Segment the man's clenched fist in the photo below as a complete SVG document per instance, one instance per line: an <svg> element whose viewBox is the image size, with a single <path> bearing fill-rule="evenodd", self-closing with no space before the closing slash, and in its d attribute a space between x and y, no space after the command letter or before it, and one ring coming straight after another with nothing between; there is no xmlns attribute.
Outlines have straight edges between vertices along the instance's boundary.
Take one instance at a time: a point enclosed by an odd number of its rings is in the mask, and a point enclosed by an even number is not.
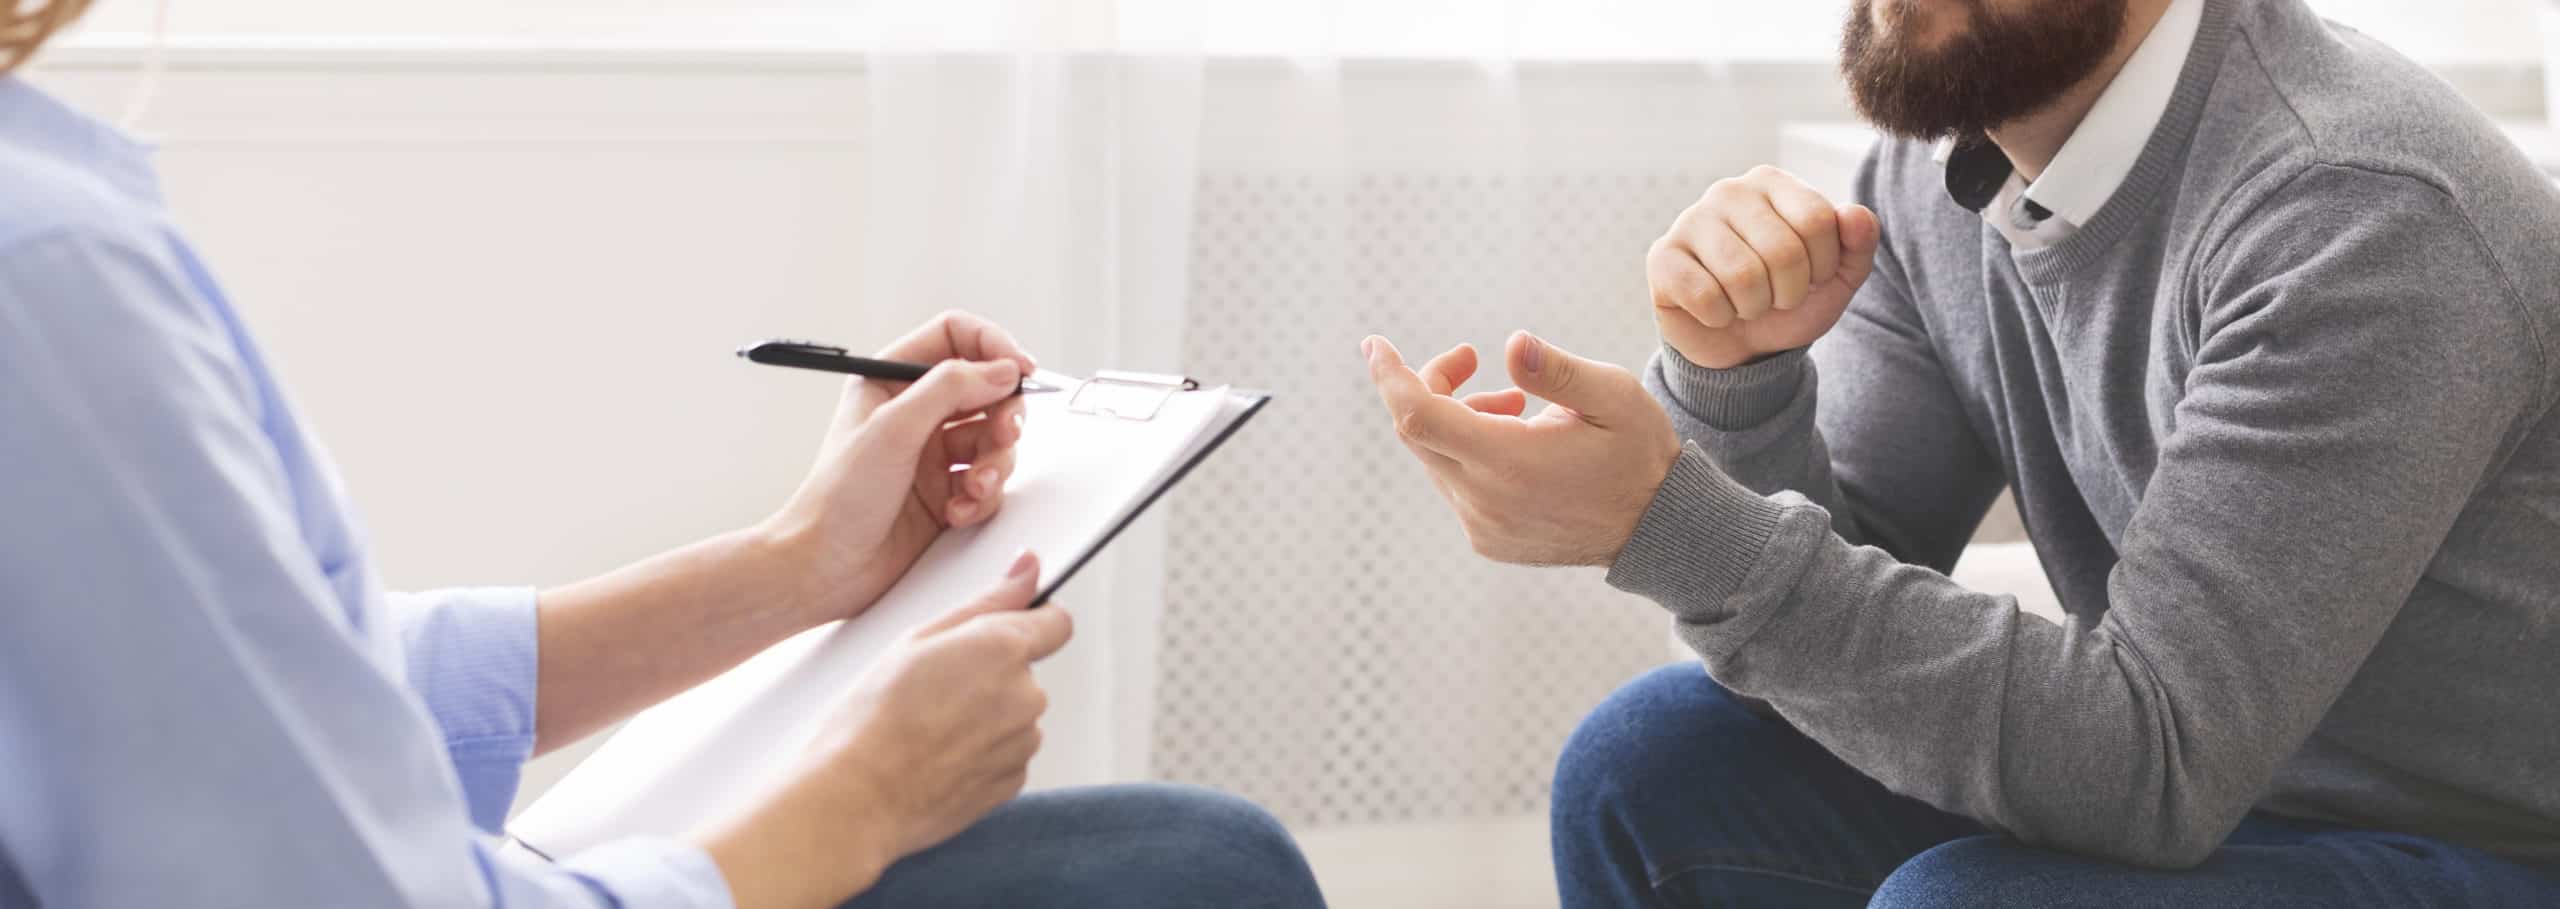
<svg viewBox="0 0 2560 909"><path fill-rule="evenodd" d="M1648 252L1647 271L1658 328L1664 340L1691 362L1710 368L1733 368L1759 357L1807 346L1835 325L1855 291L1869 276L1881 233L1874 213L1860 205L1836 206L1790 173L1763 165L1739 177L1720 180L1682 214Z"/></svg>

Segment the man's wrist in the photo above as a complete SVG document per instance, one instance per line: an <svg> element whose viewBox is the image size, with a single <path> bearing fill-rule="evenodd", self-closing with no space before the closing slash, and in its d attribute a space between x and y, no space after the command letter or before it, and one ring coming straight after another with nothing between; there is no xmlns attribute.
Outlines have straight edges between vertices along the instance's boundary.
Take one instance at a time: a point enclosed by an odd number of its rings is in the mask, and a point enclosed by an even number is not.
<svg viewBox="0 0 2560 909"><path fill-rule="evenodd" d="M1715 348L1687 349L1674 347L1673 350L1688 362L1703 369L1722 370L1738 368L1774 354L1759 353L1741 349L1721 349Z"/></svg>
<svg viewBox="0 0 2560 909"><path fill-rule="evenodd" d="M1798 348L1765 356L1736 367L1718 369L1697 364L1667 344L1647 371L1648 387L1691 419L1716 432L1736 432L1754 429L1786 409L1810 380L1811 368L1806 348Z"/></svg>
<svg viewBox="0 0 2560 909"><path fill-rule="evenodd" d="M1605 582L1621 590L1653 599L1687 620L1703 622L1720 617L1730 606L1728 599L1757 562L1783 515L1782 507L1726 476L1700 448L1684 446L1637 522L1636 528L1611 564Z"/></svg>

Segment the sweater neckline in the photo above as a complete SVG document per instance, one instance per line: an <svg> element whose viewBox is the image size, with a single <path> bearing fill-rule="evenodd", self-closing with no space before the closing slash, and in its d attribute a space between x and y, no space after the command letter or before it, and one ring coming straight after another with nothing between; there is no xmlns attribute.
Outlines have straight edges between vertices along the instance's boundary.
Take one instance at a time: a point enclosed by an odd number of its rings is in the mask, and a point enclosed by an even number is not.
<svg viewBox="0 0 2560 909"><path fill-rule="evenodd" d="M2161 197L2172 188L2190 146L2235 26L2233 12L2236 0L2206 0L2201 23L2183 66L2168 106L2123 182L2091 219L2054 245L2013 252L2021 277L2033 284L2053 284L2111 255L2127 233L2155 212Z"/></svg>

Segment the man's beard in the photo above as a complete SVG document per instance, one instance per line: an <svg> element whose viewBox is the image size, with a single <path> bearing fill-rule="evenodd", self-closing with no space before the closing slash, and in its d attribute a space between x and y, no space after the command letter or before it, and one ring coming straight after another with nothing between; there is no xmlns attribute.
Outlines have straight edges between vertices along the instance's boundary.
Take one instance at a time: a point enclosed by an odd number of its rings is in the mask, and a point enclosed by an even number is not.
<svg viewBox="0 0 2560 909"><path fill-rule="evenodd" d="M1901 0L1880 31L1869 7L1879 0L1855 0L1842 37L1842 70L1857 110L1881 130L1897 136L1925 139L1979 134L2049 106L2098 67L2114 47L2124 28L2126 0L2036 0L2032 13L2002 13L1984 0L1934 0L1941 3L1959 2L1970 18L1931 47L1919 47L1922 19L1955 10L1915 11L1911 5L1932 0Z"/></svg>

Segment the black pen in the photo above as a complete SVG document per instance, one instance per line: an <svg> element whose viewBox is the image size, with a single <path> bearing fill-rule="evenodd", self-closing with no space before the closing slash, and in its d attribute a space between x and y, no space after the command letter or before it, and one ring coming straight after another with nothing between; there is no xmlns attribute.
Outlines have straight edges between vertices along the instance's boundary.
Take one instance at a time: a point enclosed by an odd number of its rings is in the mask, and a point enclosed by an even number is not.
<svg viewBox="0 0 2560 909"><path fill-rule="evenodd" d="M898 382L912 382L922 379L930 369L928 365L855 356L843 348L811 342L775 339L757 342L737 349L737 355L754 363L839 373ZM1026 376L1018 385L1017 395L1061 391L1058 387L1037 381Z"/></svg>

